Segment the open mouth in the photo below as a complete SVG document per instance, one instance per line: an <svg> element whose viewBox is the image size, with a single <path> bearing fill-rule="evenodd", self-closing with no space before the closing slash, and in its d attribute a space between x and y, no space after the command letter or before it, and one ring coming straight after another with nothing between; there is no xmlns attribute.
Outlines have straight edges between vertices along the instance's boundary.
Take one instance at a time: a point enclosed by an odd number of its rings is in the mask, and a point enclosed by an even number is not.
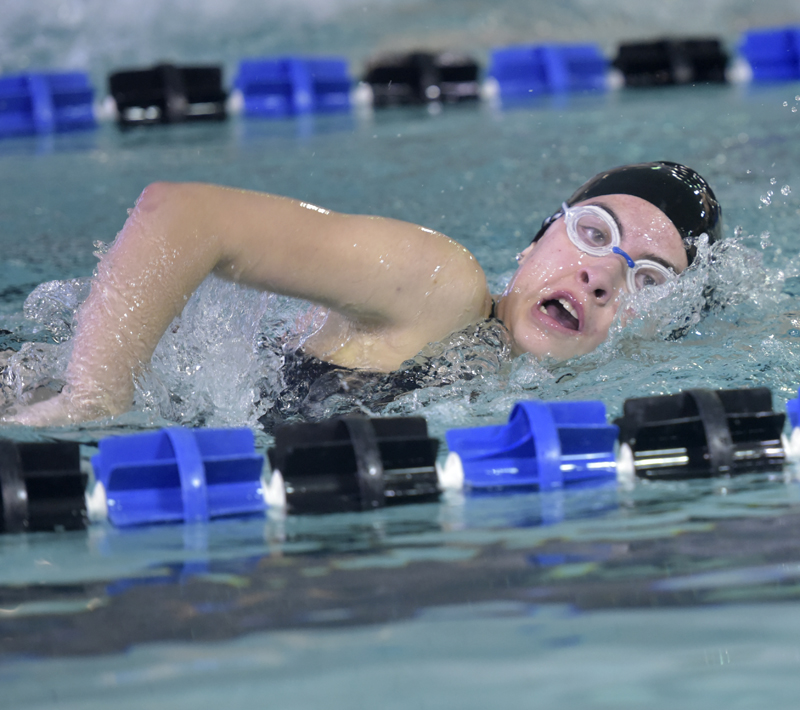
<svg viewBox="0 0 800 710"><path fill-rule="evenodd" d="M572 304L565 298L553 298L542 301L538 309L567 329L575 331L579 331L580 322L576 311Z"/></svg>

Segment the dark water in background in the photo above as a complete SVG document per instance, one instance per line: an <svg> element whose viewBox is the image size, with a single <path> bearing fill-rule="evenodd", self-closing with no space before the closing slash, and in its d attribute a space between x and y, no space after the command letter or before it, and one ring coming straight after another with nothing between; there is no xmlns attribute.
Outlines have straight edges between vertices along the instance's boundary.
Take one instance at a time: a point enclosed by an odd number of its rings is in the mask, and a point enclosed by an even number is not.
<svg viewBox="0 0 800 710"><path fill-rule="evenodd" d="M790 24L797 21L797 7L791 0L711 0L701 3L684 0L633 2L629 0L567 0L558 3L517 0L309 0L199 0L121 0L110 4L101 0L38 0L28 3L3 0L3 23L0 32L0 67L5 73L43 67L88 69L99 82L110 70L165 60L192 62L223 62L232 70L241 57L295 52L341 54L358 65L377 51L425 48L484 53L496 46L533 41L594 41L611 53L619 41L668 35L721 36L734 43L742 32L753 27Z"/></svg>

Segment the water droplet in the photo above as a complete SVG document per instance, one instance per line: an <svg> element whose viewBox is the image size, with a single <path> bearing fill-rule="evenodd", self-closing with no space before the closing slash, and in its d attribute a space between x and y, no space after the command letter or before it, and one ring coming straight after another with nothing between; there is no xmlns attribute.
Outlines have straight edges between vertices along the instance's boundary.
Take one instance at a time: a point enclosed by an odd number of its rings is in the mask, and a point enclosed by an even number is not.
<svg viewBox="0 0 800 710"><path fill-rule="evenodd" d="M784 107L787 107L788 105L788 101L784 101L783 104Z"/></svg>
<svg viewBox="0 0 800 710"><path fill-rule="evenodd" d="M789 184L785 185L781 188L781 194L785 196L787 196L791 194L791 188Z"/></svg>
<svg viewBox="0 0 800 710"><path fill-rule="evenodd" d="M791 112L796 113L798 109L796 108L798 107L794 106L791 108Z"/></svg>
<svg viewBox="0 0 800 710"><path fill-rule="evenodd" d="M760 198L761 203L766 206L770 205L772 200L771 201L771 196L772 195L768 194L766 195L762 195Z"/></svg>
<svg viewBox="0 0 800 710"><path fill-rule="evenodd" d="M771 185L775 185L777 183L777 179L776 177L772 177L769 182L770 182Z"/></svg>

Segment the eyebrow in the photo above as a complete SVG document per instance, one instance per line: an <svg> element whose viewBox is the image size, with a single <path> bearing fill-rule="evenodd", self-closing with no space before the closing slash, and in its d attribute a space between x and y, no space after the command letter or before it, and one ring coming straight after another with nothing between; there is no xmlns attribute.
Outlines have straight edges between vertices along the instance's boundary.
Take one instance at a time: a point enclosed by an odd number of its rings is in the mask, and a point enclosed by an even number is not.
<svg viewBox="0 0 800 710"><path fill-rule="evenodd" d="M651 253L646 253L641 255L633 261L646 260L655 262L671 270L676 274L682 273L673 263L658 255ZM600 207L610 215L614 221L619 231L621 241L625 235L624 227L613 209L603 202L598 201L593 203Z"/></svg>
<svg viewBox="0 0 800 710"><path fill-rule="evenodd" d="M639 256L635 261L636 262L643 260L647 260L655 262L667 268L672 270L676 274L681 273L675 265L662 257L651 253L646 253Z"/></svg>
<svg viewBox="0 0 800 710"><path fill-rule="evenodd" d="M624 228L621 222L616 214L613 209L604 202L599 201L591 203L601 208L605 211L611 216L615 223L619 232L621 240L625 235Z"/></svg>

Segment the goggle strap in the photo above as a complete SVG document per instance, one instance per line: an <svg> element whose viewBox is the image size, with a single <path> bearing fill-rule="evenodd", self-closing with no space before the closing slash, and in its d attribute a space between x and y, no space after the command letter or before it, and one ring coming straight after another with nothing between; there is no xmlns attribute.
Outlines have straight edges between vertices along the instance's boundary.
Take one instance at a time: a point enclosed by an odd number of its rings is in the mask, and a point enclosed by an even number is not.
<svg viewBox="0 0 800 710"><path fill-rule="evenodd" d="M547 227L554 222L566 214L566 211L569 209L567 203L562 203L562 209L544 220L542 224L543 229Z"/></svg>

